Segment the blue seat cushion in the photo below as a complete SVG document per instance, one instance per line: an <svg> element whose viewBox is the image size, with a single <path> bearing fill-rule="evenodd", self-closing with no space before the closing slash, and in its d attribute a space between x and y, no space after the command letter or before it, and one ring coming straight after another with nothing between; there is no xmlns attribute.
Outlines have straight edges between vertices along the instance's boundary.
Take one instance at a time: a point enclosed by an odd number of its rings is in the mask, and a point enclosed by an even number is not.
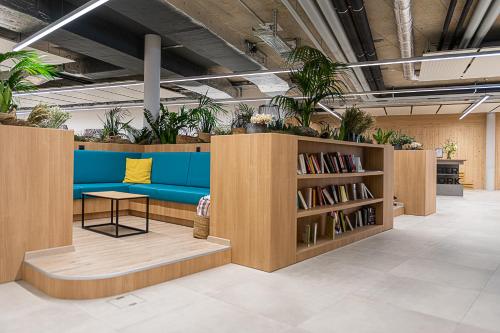
<svg viewBox="0 0 500 333"><path fill-rule="evenodd" d="M144 185L130 185L130 193L147 194L153 199L174 202L190 204L197 205L200 198L204 196L209 194L209 189L207 188L190 187L173 185L155 184L150 184Z"/></svg>
<svg viewBox="0 0 500 333"><path fill-rule="evenodd" d="M193 187L199 187L210 188L210 153L204 152L194 152L196 153L191 153L190 166L189 165L188 180L187 185Z"/></svg>
<svg viewBox="0 0 500 333"><path fill-rule="evenodd" d="M155 198L155 191L159 185L155 184L133 184L129 186L129 191L130 193L147 195L151 197L151 198Z"/></svg>
<svg viewBox="0 0 500 333"><path fill-rule="evenodd" d="M73 187L73 193L74 199L81 199L81 194L84 192L91 192L110 191L129 192L129 184L121 183L94 183L92 184L75 184ZM80 191L76 193L79 197L75 197L75 192L76 191ZM75 189L76 186L76 190Z"/></svg>
<svg viewBox="0 0 500 333"><path fill-rule="evenodd" d="M191 153L181 152L155 152L153 153L143 153L141 158L153 158L151 180L152 184L162 184L187 186L188 175Z"/></svg>
<svg viewBox="0 0 500 333"><path fill-rule="evenodd" d="M137 153L102 151L80 150L74 150L74 184L97 183L118 183L123 181L125 174L126 158L140 158L141 154Z"/></svg>

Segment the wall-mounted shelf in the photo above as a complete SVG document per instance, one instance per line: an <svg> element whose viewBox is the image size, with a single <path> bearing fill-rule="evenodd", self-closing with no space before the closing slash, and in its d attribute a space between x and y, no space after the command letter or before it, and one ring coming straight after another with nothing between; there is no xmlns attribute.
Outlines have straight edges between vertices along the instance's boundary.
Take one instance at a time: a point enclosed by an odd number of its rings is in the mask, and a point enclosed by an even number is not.
<svg viewBox="0 0 500 333"><path fill-rule="evenodd" d="M313 216L327 213L335 211L345 210L364 206L379 203L385 200L382 198L377 198L373 199L351 200L350 201L342 203L332 205L320 206L305 210L300 208L297 212L297 218L300 218L309 216Z"/></svg>

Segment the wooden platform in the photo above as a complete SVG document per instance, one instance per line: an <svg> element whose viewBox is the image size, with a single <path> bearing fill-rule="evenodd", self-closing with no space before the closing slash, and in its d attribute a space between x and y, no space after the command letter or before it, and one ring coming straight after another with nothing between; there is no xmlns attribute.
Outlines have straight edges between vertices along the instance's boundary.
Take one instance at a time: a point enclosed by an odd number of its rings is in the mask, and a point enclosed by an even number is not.
<svg viewBox="0 0 500 333"><path fill-rule="evenodd" d="M23 279L53 297L69 299L85 299L111 296L173 279L229 263L231 259L231 250L229 246L192 238L192 228L151 220L149 234L126 237L117 239L81 229L79 223L75 223L73 229L74 236L73 247L62 248L53 252L27 252L23 267ZM141 228L145 225L143 218L132 216L120 217L120 223ZM108 219L89 220L89 224L107 223Z"/></svg>

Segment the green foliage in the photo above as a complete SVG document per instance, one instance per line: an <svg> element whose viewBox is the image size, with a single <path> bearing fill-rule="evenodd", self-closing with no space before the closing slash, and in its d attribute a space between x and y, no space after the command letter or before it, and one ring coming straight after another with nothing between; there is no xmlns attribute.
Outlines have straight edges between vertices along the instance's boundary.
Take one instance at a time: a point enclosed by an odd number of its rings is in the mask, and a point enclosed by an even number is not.
<svg viewBox="0 0 500 333"><path fill-rule="evenodd" d="M61 110L58 106L51 106L44 104L39 104L34 107L27 120L30 124L40 127L47 128L60 128L66 121L70 119L70 114Z"/></svg>
<svg viewBox="0 0 500 333"><path fill-rule="evenodd" d="M205 133L211 133L215 127L219 124L218 116L221 114L225 114L227 111L219 104L205 94L205 95L198 97L198 106L191 111L196 119L198 124L197 125L198 130Z"/></svg>
<svg viewBox="0 0 500 333"><path fill-rule="evenodd" d="M12 91L32 91L38 88L26 79L30 76L41 76L49 80L54 78L57 74L56 68L51 65L44 64L36 52L32 51L14 51L12 52L0 53L0 65L5 62L11 61L15 64L9 70L6 75L6 78L0 81L0 112L9 112L13 106L12 95Z"/></svg>
<svg viewBox="0 0 500 333"><path fill-rule="evenodd" d="M231 135L232 133L231 128L226 126L219 126L215 128L214 129L214 135Z"/></svg>
<svg viewBox="0 0 500 333"><path fill-rule="evenodd" d="M244 128L247 124L251 123L250 122L251 117L255 114L255 108L247 104L241 103L239 103L233 115L233 117L231 123L231 127L234 128Z"/></svg>
<svg viewBox="0 0 500 333"><path fill-rule="evenodd" d="M380 128L378 128L376 132L372 135L374 140L379 144L387 144L391 138L394 134L394 132L393 130L389 130L385 131Z"/></svg>
<svg viewBox="0 0 500 333"><path fill-rule="evenodd" d="M290 78L293 84L289 91L297 89L304 98L298 99L284 95L275 96L271 101L281 108L293 112L298 122L303 126L309 126L311 122L311 117L315 112L316 106L322 99L327 98L333 99L342 97L344 85L337 77L344 67L342 64L334 62L320 51L314 48L307 46L303 46L293 50L289 55L288 62L291 68Z"/></svg>
<svg viewBox="0 0 500 333"><path fill-rule="evenodd" d="M164 144L175 144L177 135L178 135L180 130L185 129L194 129L198 123L198 117L193 114L193 112L184 106L181 109L179 113L171 112L160 103L160 111L156 119L149 110L144 110L144 116L151 129L153 138L153 142Z"/></svg>
<svg viewBox="0 0 500 333"><path fill-rule="evenodd" d="M374 120L372 116L356 107L347 108L343 115L342 124L345 130L346 135L350 134L361 135L374 125Z"/></svg>
<svg viewBox="0 0 500 333"><path fill-rule="evenodd" d="M399 131L393 134L390 140L390 143L395 146L403 146L407 144L410 144L415 141L413 137L407 135L402 133L403 132Z"/></svg>
<svg viewBox="0 0 500 333"><path fill-rule="evenodd" d="M142 129L138 129L132 128L129 131L130 134L134 143L143 145L152 143L152 130L147 127L143 127Z"/></svg>
<svg viewBox="0 0 500 333"><path fill-rule="evenodd" d="M110 110L106 111L104 115L104 119L99 117L103 126L102 139L117 136L126 136L131 127L130 128L130 123L132 119L126 122L123 120L131 114L125 109L121 109L119 106Z"/></svg>

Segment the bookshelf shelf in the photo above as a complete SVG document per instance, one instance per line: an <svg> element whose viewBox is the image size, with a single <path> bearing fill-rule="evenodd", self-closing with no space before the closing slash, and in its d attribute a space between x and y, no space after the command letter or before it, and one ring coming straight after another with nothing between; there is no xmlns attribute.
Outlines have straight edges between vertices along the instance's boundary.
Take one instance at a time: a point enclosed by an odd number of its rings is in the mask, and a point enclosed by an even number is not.
<svg viewBox="0 0 500 333"><path fill-rule="evenodd" d="M319 215L335 211L345 210L378 203L383 202L384 198L377 198L373 199L351 200L350 201L333 205L321 206L305 210L300 208L297 212L297 218Z"/></svg>
<svg viewBox="0 0 500 333"><path fill-rule="evenodd" d="M369 225L354 229L354 230L346 232L340 235L336 235L335 239L327 239L323 238L318 240L315 245L308 245L301 243L297 244L297 249L296 258L297 262L302 261L332 250L349 244L384 231L384 225Z"/></svg>
<svg viewBox="0 0 500 333"><path fill-rule="evenodd" d="M299 180L306 179L326 179L347 178L358 177L375 176L379 176L384 174L384 172L382 171L366 171L364 172L341 173L335 173L313 174L305 174L297 175L297 179Z"/></svg>
<svg viewBox="0 0 500 333"><path fill-rule="evenodd" d="M290 265L392 228L393 224L393 213L394 151L392 146L349 142L274 133L244 134L243 135L213 136L211 143L211 205L210 236L231 240L232 262L238 264L270 272ZM307 225L323 226L322 222L328 212L341 211L347 214L359 207L373 208L375 225L368 225L346 232L332 240L325 239L325 230L319 227L318 242L313 247L298 242L301 228ZM363 182L376 199L362 199L304 210L298 210L297 205L298 190L309 188L322 188ZM367 171L359 173L306 174L297 175L298 154L319 154L321 153L334 153L359 157L362 167Z"/></svg>

